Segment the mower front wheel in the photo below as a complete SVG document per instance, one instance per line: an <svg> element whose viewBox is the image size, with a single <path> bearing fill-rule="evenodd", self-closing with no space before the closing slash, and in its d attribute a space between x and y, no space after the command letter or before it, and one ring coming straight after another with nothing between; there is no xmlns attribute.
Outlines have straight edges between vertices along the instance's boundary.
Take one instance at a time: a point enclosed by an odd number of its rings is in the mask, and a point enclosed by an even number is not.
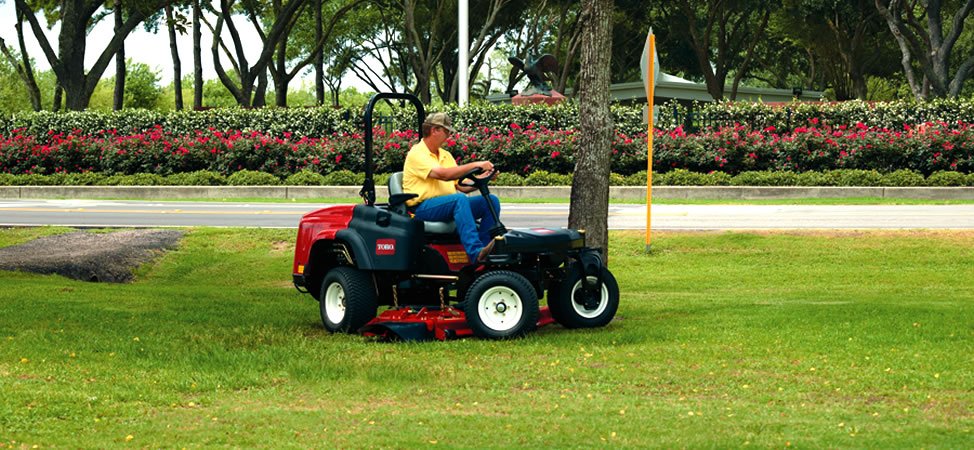
<svg viewBox="0 0 974 450"><path fill-rule="evenodd" d="M520 274L509 271L493 271L482 275L473 282L465 294L464 310L467 323L476 336L483 339L504 339L521 337L536 327L539 314L539 308L537 294L530 281Z"/></svg>
<svg viewBox="0 0 974 450"><path fill-rule="evenodd" d="M320 294L320 313L325 328L331 332L354 333L377 315L377 299L372 279L369 275L357 269L350 267L337 267L329 271L322 282Z"/></svg>
<svg viewBox="0 0 974 450"><path fill-rule="evenodd" d="M606 326L615 315L619 305L620 294L618 285L613 275L605 268L601 267L601 276L602 282L597 294L593 295L584 289L584 283L586 279L593 283L598 281L595 276L588 276L584 280L580 265L571 265L567 271L566 278L559 284L550 288L548 292L548 305L554 319L567 328L590 328Z"/></svg>

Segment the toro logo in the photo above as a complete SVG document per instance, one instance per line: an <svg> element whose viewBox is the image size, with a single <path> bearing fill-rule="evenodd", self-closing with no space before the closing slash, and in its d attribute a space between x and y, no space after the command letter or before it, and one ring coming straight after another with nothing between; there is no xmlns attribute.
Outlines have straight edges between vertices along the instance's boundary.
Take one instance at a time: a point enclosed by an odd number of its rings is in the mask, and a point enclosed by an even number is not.
<svg viewBox="0 0 974 450"><path fill-rule="evenodd" d="M375 255L395 255L395 239L378 239L376 242L376 248Z"/></svg>

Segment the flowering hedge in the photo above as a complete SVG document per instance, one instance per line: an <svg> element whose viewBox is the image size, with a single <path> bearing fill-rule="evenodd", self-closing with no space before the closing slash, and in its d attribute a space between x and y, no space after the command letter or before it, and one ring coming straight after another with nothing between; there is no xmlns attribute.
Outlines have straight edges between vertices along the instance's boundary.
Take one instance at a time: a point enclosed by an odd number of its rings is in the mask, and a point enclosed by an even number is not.
<svg viewBox="0 0 974 450"><path fill-rule="evenodd" d="M167 175L207 170L226 175L242 170L262 171L283 178L304 170L324 174L339 170L364 171L363 136L359 133L333 133L326 137L305 137L285 132L280 136L254 131L221 131L211 127L188 134L174 134L157 125L147 132L126 135L110 129L88 134L79 129L67 134L50 131L40 137L18 128L7 136L0 136L0 173L21 174L42 174L94 172L125 175L140 173ZM927 175L939 170L974 173L974 123L933 123L899 129L872 128L860 123L850 126L826 127L813 118L806 125L782 132L771 126L758 131L741 126L723 128L690 135L680 129L654 132L654 170L663 173L679 168L702 173L718 171L732 176L747 171L777 171L800 172L842 169L875 170L884 174L905 168ZM444 146L462 163L487 158L505 172L527 175L539 170L566 175L574 169L578 133L575 129L553 130L531 124L525 127L513 123L504 129L468 128L450 138ZM373 150L377 173L401 170L405 154L418 137L413 131L386 132L377 128ZM628 135L617 131L613 146L612 171L627 176L646 168L646 133Z"/></svg>

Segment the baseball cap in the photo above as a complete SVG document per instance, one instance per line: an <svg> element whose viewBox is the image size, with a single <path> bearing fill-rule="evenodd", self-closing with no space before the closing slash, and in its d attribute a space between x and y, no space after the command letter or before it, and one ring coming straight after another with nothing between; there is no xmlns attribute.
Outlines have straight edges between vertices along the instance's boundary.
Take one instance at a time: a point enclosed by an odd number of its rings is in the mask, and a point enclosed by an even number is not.
<svg viewBox="0 0 974 450"><path fill-rule="evenodd" d="M452 125L452 121L448 114L441 112L436 112L428 115L423 123L427 123L445 128L451 133L455 133L455 130Z"/></svg>

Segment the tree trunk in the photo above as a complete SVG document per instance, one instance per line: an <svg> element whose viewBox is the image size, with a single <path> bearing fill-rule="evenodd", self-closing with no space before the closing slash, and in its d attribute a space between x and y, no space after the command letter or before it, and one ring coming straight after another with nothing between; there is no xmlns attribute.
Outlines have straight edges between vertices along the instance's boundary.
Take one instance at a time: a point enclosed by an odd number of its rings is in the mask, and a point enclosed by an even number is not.
<svg viewBox="0 0 974 450"><path fill-rule="evenodd" d="M614 125L610 110L610 74L612 31L613 0L582 0L582 40L587 44L581 47L580 61L581 65L578 83L579 111L579 140L575 171L571 192L569 228L586 230L586 246L601 248L604 259L608 257L608 239L607 226L609 191L609 178Z"/></svg>
<svg viewBox="0 0 974 450"><path fill-rule="evenodd" d="M116 56L116 73L113 104L113 110L121 110L124 106L124 99L126 72L124 49L124 45L118 49ZM115 25L114 30L116 34L119 34L124 24L122 13L122 0L113 0L114 20ZM84 105L87 106L87 100Z"/></svg>
<svg viewBox="0 0 974 450"><path fill-rule="evenodd" d="M193 40L194 76L194 110L202 107L203 80L202 67L201 35L200 20L200 13L201 15L199 0L193 0L193 24L192 26Z"/></svg>
<svg viewBox="0 0 974 450"><path fill-rule="evenodd" d="M15 26L18 37L18 42L20 50L21 61L19 63L9 50L1 37L0 40L0 45L9 63L13 66L24 83L29 95L33 111L40 111L42 108L40 91L35 79L32 66L25 44L23 32L23 13L17 5L16 7L17 21Z"/></svg>
<svg viewBox="0 0 974 450"><path fill-rule="evenodd" d="M262 107L266 106L266 90L268 83L267 77L267 73L266 69L261 71L257 78L258 78L258 82L251 105L255 107Z"/></svg>
<svg viewBox="0 0 974 450"><path fill-rule="evenodd" d="M314 64L316 101L316 105L320 106L324 104L324 70L323 68L324 64L323 51L319 51L315 57ZM321 0L315 0L315 42L322 41L322 14L321 12L322 4Z"/></svg>
<svg viewBox="0 0 974 450"><path fill-rule="evenodd" d="M181 78L181 63L178 52L175 27L171 6L165 6L165 12L167 19L167 24L170 41L170 46L173 63L174 74L175 108L178 112L183 109L183 102Z"/></svg>
<svg viewBox="0 0 974 450"><path fill-rule="evenodd" d="M52 112L59 112L63 101L63 89L58 82L56 85L52 103Z"/></svg>
<svg viewBox="0 0 974 450"><path fill-rule="evenodd" d="M276 70L272 70L271 73L275 89L275 105L279 107L287 107L287 93L289 81L287 76L286 57L287 39L282 39L277 43L276 60L274 66L276 66Z"/></svg>

